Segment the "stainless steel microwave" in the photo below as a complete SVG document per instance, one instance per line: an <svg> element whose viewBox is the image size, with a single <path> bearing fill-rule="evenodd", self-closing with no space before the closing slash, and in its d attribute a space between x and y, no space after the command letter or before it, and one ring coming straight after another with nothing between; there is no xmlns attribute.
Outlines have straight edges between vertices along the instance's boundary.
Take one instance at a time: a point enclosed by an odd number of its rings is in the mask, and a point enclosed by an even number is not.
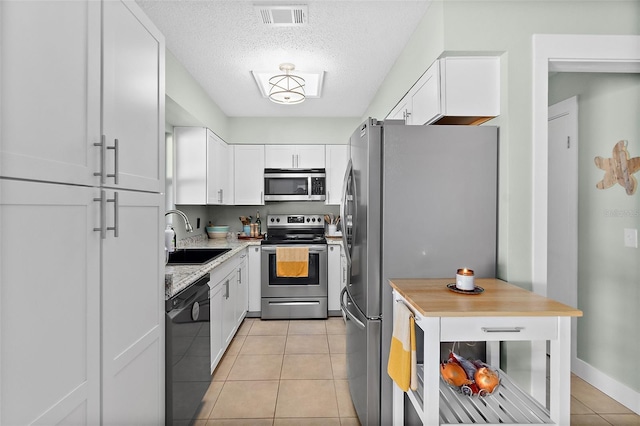
<svg viewBox="0 0 640 426"><path fill-rule="evenodd" d="M277 169L267 168L264 172L264 179L265 201L324 201L326 197L326 174L325 169Z"/></svg>

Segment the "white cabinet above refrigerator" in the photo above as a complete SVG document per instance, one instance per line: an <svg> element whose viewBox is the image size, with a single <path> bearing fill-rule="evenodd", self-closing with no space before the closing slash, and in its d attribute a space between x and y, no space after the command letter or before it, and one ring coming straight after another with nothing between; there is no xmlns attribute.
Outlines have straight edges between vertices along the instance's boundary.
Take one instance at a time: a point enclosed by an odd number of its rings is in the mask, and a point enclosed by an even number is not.
<svg viewBox="0 0 640 426"><path fill-rule="evenodd" d="M400 119L411 125L440 124L452 124L475 125L480 124L500 114L500 57L476 56L474 57L449 57L438 59L431 65L388 115L386 119Z"/></svg>

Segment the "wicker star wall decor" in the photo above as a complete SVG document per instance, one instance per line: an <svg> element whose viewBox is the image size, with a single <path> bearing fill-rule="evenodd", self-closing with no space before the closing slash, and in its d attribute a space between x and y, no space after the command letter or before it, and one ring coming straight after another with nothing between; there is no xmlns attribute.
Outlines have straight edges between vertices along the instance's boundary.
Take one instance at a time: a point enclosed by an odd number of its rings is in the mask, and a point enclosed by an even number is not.
<svg viewBox="0 0 640 426"><path fill-rule="evenodd" d="M628 195L633 195L637 188L637 180L633 175L640 170L640 157L635 157L631 158L627 150L628 140L622 140L617 142L613 149L611 158L605 158L598 156L594 159L596 166L605 172L604 178L595 185L599 189L606 189L611 187L617 183L624 187Z"/></svg>

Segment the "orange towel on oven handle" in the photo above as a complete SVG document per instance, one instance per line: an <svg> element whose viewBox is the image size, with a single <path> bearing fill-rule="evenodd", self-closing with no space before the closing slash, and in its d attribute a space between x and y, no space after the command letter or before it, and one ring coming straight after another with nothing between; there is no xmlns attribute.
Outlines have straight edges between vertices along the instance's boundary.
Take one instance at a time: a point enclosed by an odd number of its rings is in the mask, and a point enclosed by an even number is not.
<svg viewBox="0 0 640 426"><path fill-rule="evenodd" d="M308 247L276 247L276 277L308 277L309 259L309 251Z"/></svg>

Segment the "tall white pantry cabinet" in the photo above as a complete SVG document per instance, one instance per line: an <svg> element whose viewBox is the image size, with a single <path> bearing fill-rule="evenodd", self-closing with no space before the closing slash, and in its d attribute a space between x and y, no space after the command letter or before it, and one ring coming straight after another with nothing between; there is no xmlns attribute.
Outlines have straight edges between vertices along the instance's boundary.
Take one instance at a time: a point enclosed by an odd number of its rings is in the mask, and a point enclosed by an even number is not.
<svg viewBox="0 0 640 426"><path fill-rule="evenodd" d="M164 267L161 236L164 225L164 38L133 1L107 0L66 1L0 2L0 425L50 424L164 424Z"/></svg>

